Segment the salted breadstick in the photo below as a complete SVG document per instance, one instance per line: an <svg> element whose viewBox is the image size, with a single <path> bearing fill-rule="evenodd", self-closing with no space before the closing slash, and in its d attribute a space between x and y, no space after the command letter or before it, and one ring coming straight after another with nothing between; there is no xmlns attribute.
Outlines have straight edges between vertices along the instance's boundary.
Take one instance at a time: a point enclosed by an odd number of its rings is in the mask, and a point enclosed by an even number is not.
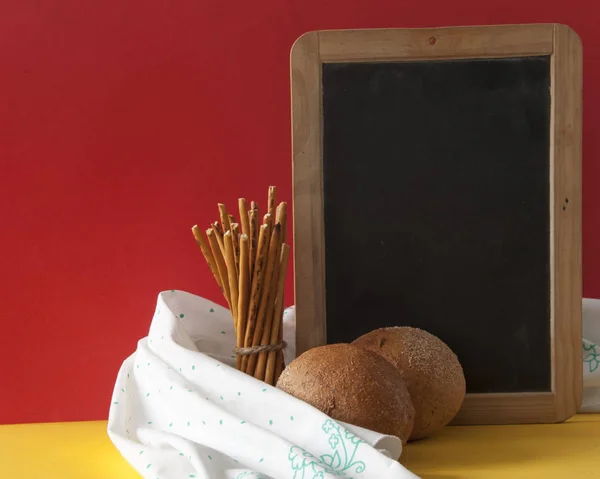
<svg viewBox="0 0 600 479"><path fill-rule="evenodd" d="M256 253L258 245L258 235L259 230L258 221L258 209L253 209L248 212L249 218L249 226L250 230L249 239L249 250L250 272L250 278L254 277L253 276L254 268L256 260Z"/></svg>
<svg viewBox="0 0 600 479"><path fill-rule="evenodd" d="M221 224L218 222L214 222L211 226L212 230L213 230L222 255L225 256L225 250L223 240L223 235L224 233Z"/></svg>
<svg viewBox="0 0 600 479"><path fill-rule="evenodd" d="M236 271L236 276L239 275L239 258L240 254L239 245L239 223L232 223L231 226L232 240L234 256Z"/></svg>
<svg viewBox="0 0 600 479"><path fill-rule="evenodd" d="M257 259L252 278L250 298L249 300L248 317L244 340L244 347L250 347L251 345L257 320L257 316L261 297L266 263L269 238L266 236L267 225L262 225L260 229L257 252ZM245 371L248 360L248 356L243 356L242 361L242 371Z"/></svg>
<svg viewBox="0 0 600 479"><path fill-rule="evenodd" d="M227 231L224 236L224 240L226 253L225 259L227 268L228 279L230 290L230 300L231 309L235 327L238 318L237 314L238 292L238 280L234 256L232 237L231 231Z"/></svg>
<svg viewBox="0 0 600 479"><path fill-rule="evenodd" d="M273 271L271 277L269 294L267 299L264 325L261 338L257 345L269 345L271 333L273 325L273 314L277 292L277 288L279 273L279 264L282 245L280 239L275 246ZM261 352L258 356L254 376L257 379L264 380L267 357L267 352ZM281 226L278 222L273 231L273 237L278 233L281 238Z"/></svg>
<svg viewBox="0 0 600 479"><path fill-rule="evenodd" d="M217 267L214 256L203 235L197 225L194 225L192 228L193 235L204 256L209 268L222 292L224 292L223 288Z"/></svg>
<svg viewBox="0 0 600 479"><path fill-rule="evenodd" d="M250 225L246 200L245 198L238 198L238 206L241 225L241 233L250 236Z"/></svg>
<svg viewBox="0 0 600 479"><path fill-rule="evenodd" d="M283 355L283 351L277 351L276 362L275 371L273 381L273 385L276 385L279 378L282 372L285 367L285 364Z"/></svg>
<svg viewBox="0 0 600 479"><path fill-rule="evenodd" d="M285 367L284 353L283 350L278 350L276 358L276 363L274 379L274 384L276 384ZM283 325L279 332L279 342L283 342Z"/></svg>
<svg viewBox="0 0 600 479"><path fill-rule="evenodd" d="M263 220L263 224L268 224L271 229L273 225L273 221L274 217L270 214L268 213L264 215Z"/></svg>
<svg viewBox="0 0 600 479"><path fill-rule="evenodd" d="M273 319L270 337L270 345L277 345L281 340L283 311L284 309L284 293L287 270L290 247L286 244L282 244L277 285L277 289ZM268 357L265 374L265 382L275 386L275 373L278 356L280 351L277 352L273 351L268 353Z"/></svg>
<svg viewBox="0 0 600 479"><path fill-rule="evenodd" d="M282 242L285 243L287 235L286 236L287 228L287 202L281 202L278 206L276 212L276 222L281 224L282 230Z"/></svg>
<svg viewBox="0 0 600 479"><path fill-rule="evenodd" d="M236 346L239 348L244 347L246 324L248 317L248 308L250 291L249 260L249 242L248 235L242 234L240 237L240 266L239 275L238 298L238 314L237 323L235 328L236 332ZM242 360L242 356L238 354L236 358L236 368L241 371Z"/></svg>
<svg viewBox="0 0 600 479"><path fill-rule="evenodd" d="M226 209L225 205L219 202L218 207L220 216L220 220L222 225L223 231L225 232L229 231L231 227L230 224L230 219Z"/></svg>
<svg viewBox="0 0 600 479"><path fill-rule="evenodd" d="M263 218L263 224L268 226L266 227L268 227L266 231L267 238L270 238L272 234L273 226L273 218L270 214L266 214ZM268 255L268 250L267 253Z"/></svg>
<svg viewBox="0 0 600 479"><path fill-rule="evenodd" d="M255 229L256 240L256 244L258 244L258 239L260 228L260 220L259 207L257 202L253 201L251 201L251 210L250 210L256 217L256 223L257 225ZM251 270L254 266L254 263L256 259L256 250L255 253L253 257L251 256L252 261L251 266ZM251 223L252 219L249 211L249 219Z"/></svg>
<svg viewBox="0 0 600 479"><path fill-rule="evenodd" d="M234 216L230 214L228 214L230 224L231 228L235 222L236 224L236 221Z"/></svg>
<svg viewBox="0 0 600 479"><path fill-rule="evenodd" d="M276 204L276 187L274 186L270 186L268 192L268 209L267 213L271 215L272 218L275 218Z"/></svg>
<svg viewBox="0 0 600 479"><path fill-rule="evenodd" d="M270 241L268 255L259 308L255 327L252 338L251 346L260 346L261 340L266 321L266 317L269 306L268 300L270 296L270 289L275 287L272 280L274 271L279 259L277 253L280 249L281 228L278 223L273 229ZM258 355L254 354L249 356L248 362L245 372L250 375L254 375Z"/></svg>
<svg viewBox="0 0 600 479"><path fill-rule="evenodd" d="M223 287L225 297L231 310L231 304L230 291L226 264L219 245L217 239L216 234L213 229L207 229L206 232L217 267L218 272L221 279L221 283Z"/></svg>

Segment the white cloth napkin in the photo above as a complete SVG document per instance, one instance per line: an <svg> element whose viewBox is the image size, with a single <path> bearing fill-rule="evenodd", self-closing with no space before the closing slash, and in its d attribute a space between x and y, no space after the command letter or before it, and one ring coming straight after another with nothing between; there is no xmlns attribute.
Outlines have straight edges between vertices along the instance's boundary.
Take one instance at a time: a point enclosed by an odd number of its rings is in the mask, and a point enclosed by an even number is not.
<svg viewBox="0 0 600 479"><path fill-rule="evenodd" d="M583 352L583 398L580 412L600 412L600 300L587 298L583 300L583 340L582 344Z"/></svg>
<svg viewBox="0 0 600 479"><path fill-rule="evenodd" d="M126 459L145 479L329 479L337 477L373 479L419 479L397 462L403 448L399 439L332 420L317 409L279 390L236 370L232 348L235 342L232 319L228 311L205 299L180 291L160 293L148 337L139 341L136 352L123 363L118 375L109 412L108 432L112 441ZM288 363L294 356L294 308L289 308L284 317L284 337L290 346L286 352Z"/></svg>

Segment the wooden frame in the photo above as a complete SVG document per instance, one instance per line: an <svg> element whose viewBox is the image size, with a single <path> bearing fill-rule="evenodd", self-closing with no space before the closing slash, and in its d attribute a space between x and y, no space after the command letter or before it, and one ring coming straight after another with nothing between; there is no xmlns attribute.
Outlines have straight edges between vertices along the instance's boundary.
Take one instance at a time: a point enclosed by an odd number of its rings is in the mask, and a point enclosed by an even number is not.
<svg viewBox="0 0 600 479"><path fill-rule="evenodd" d="M295 293L297 326L297 354L326 343L324 218L322 182L322 144L321 65L328 62L375 61L394 61L428 59L491 58L551 55L550 193L551 325L552 385L548 393L469 394L454 423L461 424L544 423L564 421L575 413L581 402L582 385L581 330L581 155L582 51L579 36L568 27L556 24L541 24L423 29L395 29L310 32L300 37L293 47L291 57L293 148Z"/></svg>

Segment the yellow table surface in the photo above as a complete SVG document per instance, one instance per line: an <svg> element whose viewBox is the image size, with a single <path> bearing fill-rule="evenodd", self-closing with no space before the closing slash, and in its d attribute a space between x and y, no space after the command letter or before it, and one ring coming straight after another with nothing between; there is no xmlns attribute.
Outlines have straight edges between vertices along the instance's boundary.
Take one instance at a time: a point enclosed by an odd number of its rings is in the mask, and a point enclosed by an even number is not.
<svg viewBox="0 0 600 479"><path fill-rule="evenodd" d="M564 479L593 477L600 478L600 414L577 416L566 423L553 425L448 427L433 437L407 446L401 462L424 479L484 478L488 479L549 478ZM128 465L111 443L106 433L106 421L89 422L0 426L0 479L139 479L139 475Z"/></svg>

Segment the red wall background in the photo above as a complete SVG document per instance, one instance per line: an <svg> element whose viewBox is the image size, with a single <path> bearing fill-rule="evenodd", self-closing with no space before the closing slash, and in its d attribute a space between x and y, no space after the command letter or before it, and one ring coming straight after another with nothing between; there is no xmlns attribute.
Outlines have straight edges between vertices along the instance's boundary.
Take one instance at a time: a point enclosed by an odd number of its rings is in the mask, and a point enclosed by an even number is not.
<svg viewBox="0 0 600 479"><path fill-rule="evenodd" d="M562 22L578 30L585 48L584 150L584 295L600 297L600 214L596 206L600 197L598 156L600 138L600 38L597 34L600 6L599 2L531 0L480 1L302 0L229 1L217 0L60 0L3 0L0 4L0 340L0 423L105 419L115 376L121 361L135 349L137 339L146 334L159 290L183 289L224 303L191 236L190 227L217 219L217 201L232 205L241 194L264 205L268 184L278 185L281 200L291 200L289 50L296 37L308 30L332 28L399 27L538 22ZM291 280L288 285L288 303L292 301Z"/></svg>

